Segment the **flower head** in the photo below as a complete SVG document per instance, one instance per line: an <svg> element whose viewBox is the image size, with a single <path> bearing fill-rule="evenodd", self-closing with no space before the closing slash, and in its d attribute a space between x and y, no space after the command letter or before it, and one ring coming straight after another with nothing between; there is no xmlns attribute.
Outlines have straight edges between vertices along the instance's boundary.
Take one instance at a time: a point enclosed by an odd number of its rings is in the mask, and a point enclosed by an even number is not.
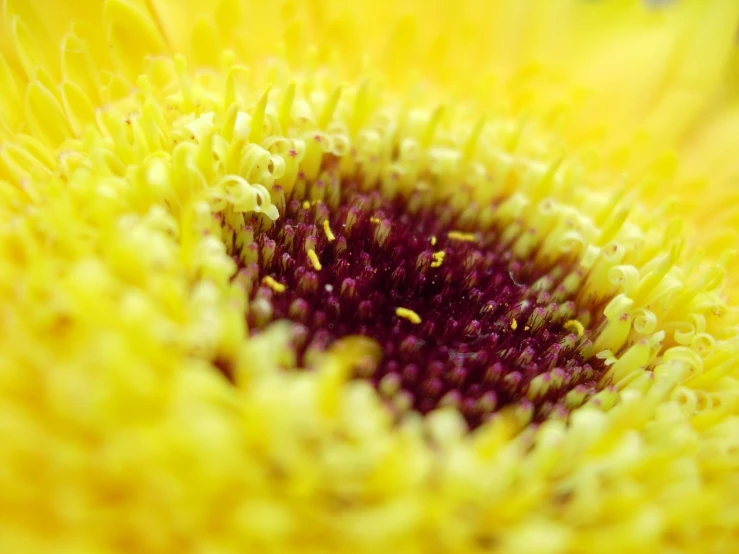
<svg viewBox="0 0 739 554"><path fill-rule="evenodd" d="M671 2L556 0L549 2L374 2L365 6L331 1L290 2L114 0L66 5L5 0L0 21L0 419L0 551L29 552L60 548L95 551L458 552L731 551L737 542L736 471L739 461L735 235L735 45L739 6L734 0Z"/></svg>

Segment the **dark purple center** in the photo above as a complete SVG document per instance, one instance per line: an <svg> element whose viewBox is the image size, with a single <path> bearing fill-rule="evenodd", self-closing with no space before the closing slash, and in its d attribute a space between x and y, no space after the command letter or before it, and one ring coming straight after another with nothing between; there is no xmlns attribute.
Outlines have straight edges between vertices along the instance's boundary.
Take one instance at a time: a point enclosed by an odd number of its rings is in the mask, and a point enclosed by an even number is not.
<svg viewBox="0 0 739 554"><path fill-rule="evenodd" d="M566 277L576 270L572 261L565 259L545 265L513 258L510 247L521 236L482 222L482 210L458 210L422 191L389 200L377 190L362 191L355 181L338 181L331 183L315 182L305 197L288 199L277 221L268 226L258 217L251 222L254 243L231 245L242 282L246 283L251 301L247 324L256 333L274 320L289 319L296 324L295 345L300 365L311 349L323 349L341 336L360 334L374 339L382 348L383 358L373 370L357 369L357 377L367 378L390 400L401 395L408 407L425 414L441 405L456 405L472 429L503 407L516 404L538 422L552 414L563 415L597 391L597 385L605 370L599 359L583 360L580 350L589 333L573 321L577 316L601 314L604 299L595 299L586 306L575 305Z"/></svg>

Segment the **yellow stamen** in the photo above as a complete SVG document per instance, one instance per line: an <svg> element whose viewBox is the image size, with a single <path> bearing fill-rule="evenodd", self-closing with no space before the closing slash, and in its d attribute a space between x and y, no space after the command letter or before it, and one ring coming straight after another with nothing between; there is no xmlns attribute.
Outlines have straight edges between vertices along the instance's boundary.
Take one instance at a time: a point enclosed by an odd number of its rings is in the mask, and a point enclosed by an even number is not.
<svg viewBox="0 0 739 554"><path fill-rule="evenodd" d="M474 233L466 233L458 231L450 231L447 235L449 239L462 241L467 242L474 242L478 239Z"/></svg>
<svg viewBox="0 0 739 554"><path fill-rule="evenodd" d="M439 251L432 254L433 260L430 265L430 266L434 268L439 267L441 266L444 260L446 254L444 250L440 251Z"/></svg>
<svg viewBox="0 0 739 554"><path fill-rule="evenodd" d="M323 224L323 229L329 242L333 242L335 240L335 236L330 227L329 221L324 219Z"/></svg>
<svg viewBox="0 0 739 554"><path fill-rule="evenodd" d="M432 235L430 241L430 242L432 246L436 245L437 241L437 237Z"/></svg>
<svg viewBox="0 0 739 554"><path fill-rule="evenodd" d="M401 307L397 307L395 311L396 316L406 319L414 324L419 324L422 320L419 315L415 312L409 309Z"/></svg>
<svg viewBox="0 0 739 554"><path fill-rule="evenodd" d="M275 292L279 294L285 291L286 287L284 284L280 283L270 276L265 276L262 281L262 283L269 287Z"/></svg>
<svg viewBox="0 0 739 554"><path fill-rule="evenodd" d="M314 249L310 248L307 253L309 259L312 266L316 271L319 271L323 268L316 253Z"/></svg>
<svg viewBox="0 0 739 554"><path fill-rule="evenodd" d="M305 211L306 210L310 209L310 202L307 200L305 200L302 205L302 207Z"/></svg>
<svg viewBox="0 0 739 554"><path fill-rule="evenodd" d="M369 221L376 224L381 222L381 219L375 216L372 216Z"/></svg>
<svg viewBox="0 0 739 554"><path fill-rule="evenodd" d="M582 324L578 321L573 319L568 321L563 325L564 329L569 330L573 330L577 333L578 338L584 336L584 328Z"/></svg>
<svg viewBox="0 0 739 554"><path fill-rule="evenodd" d="M511 329L515 331L518 327L518 324L516 319L512 319L511 322L510 327L511 325Z"/></svg>

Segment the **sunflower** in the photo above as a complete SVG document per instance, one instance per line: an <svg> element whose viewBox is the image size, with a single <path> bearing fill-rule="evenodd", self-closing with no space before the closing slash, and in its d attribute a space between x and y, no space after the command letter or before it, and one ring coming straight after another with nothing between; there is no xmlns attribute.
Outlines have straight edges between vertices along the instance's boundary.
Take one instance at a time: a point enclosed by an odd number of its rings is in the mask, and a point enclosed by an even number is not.
<svg viewBox="0 0 739 554"><path fill-rule="evenodd" d="M576 552L732 552L739 544L739 388L736 298L739 270L731 249L737 240L739 164L732 148L739 129L736 37L739 5L735 0L644 2L634 0L390 1L105 0L81 2L4 0L0 26L0 552Z"/></svg>

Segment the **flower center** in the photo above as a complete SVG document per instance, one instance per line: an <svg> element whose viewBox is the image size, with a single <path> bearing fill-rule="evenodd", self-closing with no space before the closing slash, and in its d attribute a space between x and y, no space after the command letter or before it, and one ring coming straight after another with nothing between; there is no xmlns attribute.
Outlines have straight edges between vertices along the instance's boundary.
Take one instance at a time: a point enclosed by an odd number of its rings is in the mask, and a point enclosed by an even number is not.
<svg viewBox="0 0 739 554"><path fill-rule="evenodd" d="M454 405L474 429L499 409L516 404L532 422L567 413L595 393L606 369L601 361L584 357L593 315L602 313L603 298L582 306L573 301L581 275L571 259L561 259L546 265L512 256L513 244L527 239L526 230L514 233L491 224L496 207L459 209L423 190L390 199L376 189L364 190L357 181L338 179L313 183L305 197L286 199L277 222L255 217L245 231L246 240L235 240L233 254L250 294L249 327L257 332L274 320L289 319L295 323L295 346L301 366L314 350L323 350L337 338L358 334L373 338L384 352L377 367L357 369L356 376L369 379L394 407L427 413L441 406Z"/></svg>

